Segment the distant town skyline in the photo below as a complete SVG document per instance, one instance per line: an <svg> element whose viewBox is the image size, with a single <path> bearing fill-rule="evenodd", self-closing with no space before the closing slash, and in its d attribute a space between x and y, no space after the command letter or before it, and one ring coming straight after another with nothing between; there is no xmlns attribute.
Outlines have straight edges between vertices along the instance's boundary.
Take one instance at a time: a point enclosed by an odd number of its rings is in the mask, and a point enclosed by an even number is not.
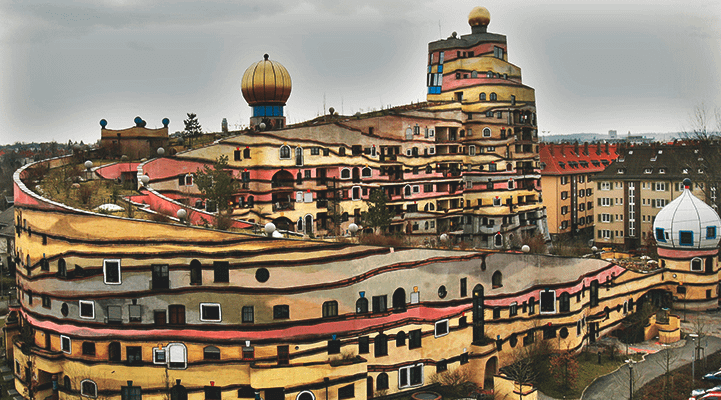
<svg viewBox="0 0 721 400"><path fill-rule="evenodd" d="M535 88L540 136L586 132L604 134L616 129L619 135L676 132L690 129L689 116L701 103L710 109L721 105L721 1L666 1L661 4L637 0L626 3L487 1L373 1L363 2L311 0L289 6L280 0L233 2L145 2L129 1L59 1L48 4L35 1L0 3L5 22L0 29L0 108L3 120L0 130L0 143L58 141L94 142L100 138L99 119L107 119L109 129L131 127L137 114L146 120L149 127L162 126L161 119L171 118L170 132L182 130L187 111L196 113L205 131L219 131L222 119L227 118L230 129L247 126L251 112L240 92L240 80L246 68L267 53L288 68L294 85L286 110L289 124L311 119L333 107L345 115L425 100L427 43L455 32L462 36L471 32L465 18L474 6L485 6L491 13L490 31L508 36L510 62L523 68L524 83Z"/></svg>

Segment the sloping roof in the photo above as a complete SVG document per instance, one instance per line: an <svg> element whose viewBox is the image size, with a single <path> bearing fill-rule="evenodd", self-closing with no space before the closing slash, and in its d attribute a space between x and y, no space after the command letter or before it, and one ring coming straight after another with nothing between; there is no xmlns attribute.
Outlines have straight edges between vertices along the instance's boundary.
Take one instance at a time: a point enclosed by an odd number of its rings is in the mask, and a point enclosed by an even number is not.
<svg viewBox="0 0 721 400"><path fill-rule="evenodd" d="M5 237L13 237L15 233L14 232L14 207L10 207L4 211L0 213L0 236Z"/></svg>
<svg viewBox="0 0 721 400"><path fill-rule="evenodd" d="M542 166L541 175L567 175L583 173L597 173L602 171L617 158L616 145L611 145L603 143L589 144L552 144L542 143L539 151L540 159Z"/></svg>
<svg viewBox="0 0 721 400"><path fill-rule="evenodd" d="M613 165L597 175L594 179L637 180L661 180L665 181L674 180L680 181L687 177L696 182L701 174L699 174L696 160L699 156L696 149L690 146L668 145L658 145L650 145L632 146L619 150L618 159Z"/></svg>

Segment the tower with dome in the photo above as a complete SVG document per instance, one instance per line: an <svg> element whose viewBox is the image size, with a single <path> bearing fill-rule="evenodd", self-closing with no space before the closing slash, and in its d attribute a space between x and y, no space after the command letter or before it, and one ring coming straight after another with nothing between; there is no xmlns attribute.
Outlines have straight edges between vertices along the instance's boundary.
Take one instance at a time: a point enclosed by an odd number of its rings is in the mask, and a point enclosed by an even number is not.
<svg viewBox="0 0 721 400"><path fill-rule="evenodd" d="M244 71L241 83L241 91L244 98L252 108L251 127L264 123L267 129L275 129L284 128L286 124L284 113L284 107L290 95L292 86L290 75L287 70L281 63L269 59L269 55L264 53L264 59L254 63Z"/></svg>
<svg viewBox="0 0 721 400"><path fill-rule="evenodd" d="M688 309L704 310L718 307L719 285L718 259L719 253L719 229L721 229L721 220L715 210L691 193L691 180L687 178L683 180L684 189L682 194L666 206L658 213L654 222L654 234L661 266L666 268L671 274L671 279L666 282L676 286L672 290L677 310L679 305Z"/></svg>

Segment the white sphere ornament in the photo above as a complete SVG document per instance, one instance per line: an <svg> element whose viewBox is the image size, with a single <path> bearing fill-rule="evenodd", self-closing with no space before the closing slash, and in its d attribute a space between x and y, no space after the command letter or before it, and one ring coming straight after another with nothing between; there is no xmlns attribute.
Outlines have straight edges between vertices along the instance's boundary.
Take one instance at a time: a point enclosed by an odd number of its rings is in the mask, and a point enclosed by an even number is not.
<svg viewBox="0 0 721 400"><path fill-rule="evenodd" d="M529 253L530 251L530 246L526 245L523 245L521 249L523 253Z"/></svg>
<svg viewBox="0 0 721 400"><path fill-rule="evenodd" d="M84 165L86 169L91 169L93 166L93 162L89 160L85 161Z"/></svg>
<svg viewBox="0 0 721 400"><path fill-rule="evenodd" d="M165 152L164 148L160 147L157 149L157 153L159 156L163 156L165 153Z"/></svg>
<svg viewBox="0 0 721 400"><path fill-rule="evenodd" d="M264 229L265 233L270 236L275 230L276 232L276 227L272 222L268 222L265 226Z"/></svg>
<svg viewBox="0 0 721 400"><path fill-rule="evenodd" d="M147 185L148 184L150 179L149 176L145 175L142 175L140 178L141 181L143 185Z"/></svg>
<svg viewBox="0 0 721 400"><path fill-rule="evenodd" d="M187 216L187 211L184 209L179 209L176 213L177 217L182 220L184 220Z"/></svg>
<svg viewBox="0 0 721 400"><path fill-rule="evenodd" d="M259 129L261 130L265 130L266 126L266 124L264 123L260 123L259 125Z"/></svg>
<svg viewBox="0 0 721 400"><path fill-rule="evenodd" d="M356 223L352 223L348 226L348 230L353 234L355 234L359 229L358 225L354 224Z"/></svg>
<svg viewBox="0 0 721 400"><path fill-rule="evenodd" d="M592 246L594 247L591 247L592 252L595 253L599 250L598 249L596 246Z"/></svg>
<svg viewBox="0 0 721 400"><path fill-rule="evenodd" d="M445 243L449 241L449 237L448 235L444 233L445 234L440 235L440 240Z"/></svg>
<svg viewBox="0 0 721 400"><path fill-rule="evenodd" d="M276 230L277 231L273 231L272 236L274 238L279 238L283 237L281 233L280 232Z"/></svg>

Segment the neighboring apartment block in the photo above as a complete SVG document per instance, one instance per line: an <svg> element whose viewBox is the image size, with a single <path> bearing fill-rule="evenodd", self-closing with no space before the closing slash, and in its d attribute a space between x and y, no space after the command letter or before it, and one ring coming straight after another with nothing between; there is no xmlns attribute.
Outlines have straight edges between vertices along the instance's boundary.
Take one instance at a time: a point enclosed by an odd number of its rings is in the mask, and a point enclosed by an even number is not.
<svg viewBox="0 0 721 400"><path fill-rule="evenodd" d="M683 179L690 178L692 182L692 191L695 196L707 202L716 200L714 184L705 190L709 176L708 168L704 166L698 147L679 143L663 145L659 144L622 147L618 148L618 160L603 171L594 177L595 187L594 201L596 206L595 231L595 243L602 245L613 245L631 249L647 245L652 236L652 228L656 214L665 206L680 195L684 189L682 183Z"/></svg>
<svg viewBox="0 0 721 400"><path fill-rule="evenodd" d="M550 144L541 144L540 154L543 195L543 202L546 208L549 233L553 236L567 234L577 234L584 230L592 230L594 223L594 204L593 198L595 185L591 181L591 177L597 173L602 171L616 159L616 145L610 145L606 143L582 144Z"/></svg>

